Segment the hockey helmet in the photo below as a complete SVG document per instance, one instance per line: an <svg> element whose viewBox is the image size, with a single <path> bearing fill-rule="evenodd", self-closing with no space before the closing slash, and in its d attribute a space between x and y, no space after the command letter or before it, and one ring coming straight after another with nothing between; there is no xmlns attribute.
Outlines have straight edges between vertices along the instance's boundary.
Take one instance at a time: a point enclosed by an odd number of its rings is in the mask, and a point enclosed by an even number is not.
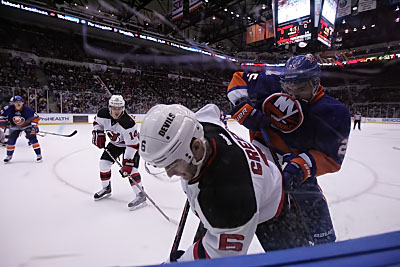
<svg viewBox="0 0 400 267"><path fill-rule="evenodd" d="M311 54L304 55L294 56L289 59L285 65L285 67L280 76L280 79L283 90L286 91L285 89L287 84L295 84L304 82L311 81L313 88L313 95L317 92L319 86L321 70L319 65L315 57Z"/></svg>
<svg viewBox="0 0 400 267"><path fill-rule="evenodd" d="M122 96L120 95L112 95L110 99L109 100L109 107L125 107L125 102Z"/></svg>
<svg viewBox="0 0 400 267"><path fill-rule="evenodd" d="M11 101L9 102L15 102L19 101L24 102L24 99L20 96L15 96L9 100Z"/></svg>
<svg viewBox="0 0 400 267"><path fill-rule="evenodd" d="M149 110L145 117L140 130L140 144L139 155L148 163L159 168L164 168L179 159L185 160L189 164L194 162L194 157L191 148L191 142L193 138L197 138L204 139L204 133L202 125L198 122L193 112L184 106L176 104L170 105L159 104Z"/></svg>

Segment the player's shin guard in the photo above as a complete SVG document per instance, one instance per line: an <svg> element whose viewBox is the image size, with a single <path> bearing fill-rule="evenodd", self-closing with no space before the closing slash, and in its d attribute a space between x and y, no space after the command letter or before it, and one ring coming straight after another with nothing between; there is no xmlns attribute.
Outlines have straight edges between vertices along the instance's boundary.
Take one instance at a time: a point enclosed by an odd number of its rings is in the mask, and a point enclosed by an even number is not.
<svg viewBox="0 0 400 267"><path fill-rule="evenodd" d="M315 177L310 177L307 181L299 185L292 194L296 201L308 227L311 234L313 238L315 245L320 244L326 243L335 242L336 237L328 206L324 196L320 189L318 185Z"/></svg>

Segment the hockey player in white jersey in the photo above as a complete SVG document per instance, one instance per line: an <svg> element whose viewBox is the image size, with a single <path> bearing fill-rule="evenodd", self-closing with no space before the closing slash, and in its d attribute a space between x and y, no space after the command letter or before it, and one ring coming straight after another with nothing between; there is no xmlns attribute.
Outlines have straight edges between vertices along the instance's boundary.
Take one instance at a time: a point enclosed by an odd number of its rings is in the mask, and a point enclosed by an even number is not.
<svg viewBox="0 0 400 267"><path fill-rule="evenodd" d="M129 178L131 186L136 196L134 200L128 203L128 209L133 210L146 205L146 197L136 185L132 179L141 187L141 177L138 171L139 161L140 157L137 151L139 146L139 133L137 125L125 110L125 101L121 95L114 95L110 98L108 108L104 108L100 109L94 119L93 124L94 128L92 132L92 143L101 149L105 148L106 136L110 139L106 148L114 158L118 158L123 153L123 167L121 173L123 177L131 176ZM94 194L94 200L99 200L111 196L111 167L114 161L105 150L100 159L100 177L103 188L98 192Z"/></svg>
<svg viewBox="0 0 400 267"><path fill-rule="evenodd" d="M142 159L156 167L164 168L169 177L175 175L180 176L183 189L187 196L192 210L204 226L205 230L185 252L178 250L171 254L170 261L185 261L206 258L214 258L246 254L254 235L258 238L265 251L310 245L311 238L294 205L290 206L287 196L283 190L281 173L273 163L266 159L267 148L256 141L250 142L223 128L220 119L220 111L216 105L208 104L195 114L182 105L157 105L148 112L141 127L140 147L139 152Z"/></svg>

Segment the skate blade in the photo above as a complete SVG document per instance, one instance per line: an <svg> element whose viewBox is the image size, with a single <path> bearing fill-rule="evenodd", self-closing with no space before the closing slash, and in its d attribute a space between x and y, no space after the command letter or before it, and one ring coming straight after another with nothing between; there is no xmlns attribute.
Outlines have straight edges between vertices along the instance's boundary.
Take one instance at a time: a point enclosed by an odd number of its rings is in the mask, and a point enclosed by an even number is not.
<svg viewBox="0 0 400 267"><path fill-rule="evenodd" d="M144 202L136 206L132 207L128 207L130 211L132 211L146 206L147 204L147 202Z"/></svg>
<svg viewBox="0 0 400 267"><path fill-rule="evenodd" d="M38 163L40 163L44 160L41 159L36 161Z"/></svg>
<svg viewBox="0 0 400 267"><path fill-rule="evenodd" d="M94 198L94 201L98 201L103 199L106 198L107 198L111 196L111 193L107 194L106 194L99 198Z"/></svg>

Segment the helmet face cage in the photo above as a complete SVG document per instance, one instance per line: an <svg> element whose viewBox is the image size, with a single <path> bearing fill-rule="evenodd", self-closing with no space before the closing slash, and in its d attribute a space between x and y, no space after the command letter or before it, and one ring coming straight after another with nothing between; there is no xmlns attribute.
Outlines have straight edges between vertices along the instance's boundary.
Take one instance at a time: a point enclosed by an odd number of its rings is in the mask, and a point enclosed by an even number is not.
<svg viewBox="0 0 400 267"><path fill-rule="evenodd" d="M280 74L280 79L283 90L285 90L285 84L295 84L304 82L311 81L313 89L312 93L313 95L317 92L319 85L320 79L320 75L321 71L316 59L311 53L306 55L294 56L289 59L285 65L285 70Z"/></svg>
<svg viewBox="0 0 400 267"><path fill-rule="evenodd" d="M190 164L194 157L190 146L193 138L200 138L204 135L202 125L196 119L194 113L185 107L180 105L157 105L148 112L142 124L140 132L140 143L139 154L146 162L158 168L164 168L180 159L184 160Z"/></svg>

